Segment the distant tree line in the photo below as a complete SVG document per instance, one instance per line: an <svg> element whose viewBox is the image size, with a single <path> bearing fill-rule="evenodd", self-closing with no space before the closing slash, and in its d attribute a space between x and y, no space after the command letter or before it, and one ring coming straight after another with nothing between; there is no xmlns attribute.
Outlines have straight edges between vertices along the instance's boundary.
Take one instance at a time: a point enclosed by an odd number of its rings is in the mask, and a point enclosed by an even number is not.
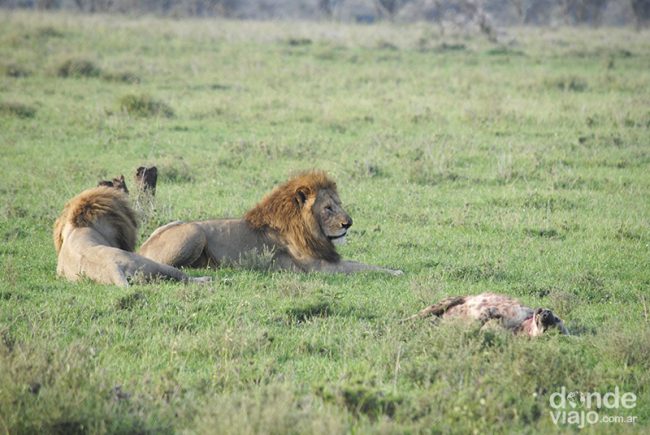
<svg viewBox="0 0 650 435"><path fill-rule="evenodd" d="M237 0L0 0L0 6L14 8L31 8L43 10L55 10L59 9L72 10L88 13L147 13L163 15L192 16L226 16L235 11L241 2Z"/></svg>
<svg viewBox="0 0 650 435"><path fill-rule="evenodd" d="M421 21L441 22L447 20L457 22L474 22L487 33L491 25L546 25L553 24L576 25L622 25L634 23L638 26L647 26L650 22L650 0L0 0L0 7L7 8L59 9L74 10L86 13L143 13L170 16L216 16L249 19L283 19L290 18L313 19L335 19L344 21L371 22L378 20Z"/></svg>

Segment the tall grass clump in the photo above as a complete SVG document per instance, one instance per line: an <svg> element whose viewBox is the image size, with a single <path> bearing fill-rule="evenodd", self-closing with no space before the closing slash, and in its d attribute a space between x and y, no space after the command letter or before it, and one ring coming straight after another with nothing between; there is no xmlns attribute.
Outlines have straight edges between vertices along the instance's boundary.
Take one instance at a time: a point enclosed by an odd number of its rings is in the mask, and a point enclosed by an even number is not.
<svg viewBox="0 0 650 435"><path fill-rule="evenodd" d="M8 63L0 66L0 70L2 74L8 77L17 78L22 78L30 76L31 72L26 68L22 66L15 63Z"/></svg>
<svg viewBox="0 0 650 435"><path fill-rule="evenodd" d="M30 118L35 117L36 109L31 106L18 102L0 102L0 116L5 115L14 116L20 118Z"/></svg>
<svg viewBox="0 0 650 435"><path fill-rule="evenodd" d="M163 102L158 100L147 94L128 94L120 98L119 103L121 110L132 116L141 117L146 117L161 116L169 118L174 116L174 111L170 106Z"/></svg>
<svg viewBox="0 0 650 435"><path fill-rule="evenodd" d="M101 74L101 78L109 82L119 82L132 84L136 84L141 82L141 78L136 74L130 71L126 71L112 72L108 71Z"/></svg>
<svg viewBox="0 0 650 435"><path fill-rule="evenodd" d="M101 73L101 69L90 60L82 58L70 58L61 62L56 69L56 74L58 77L67 78L92 77L98 77Z"/></svg>

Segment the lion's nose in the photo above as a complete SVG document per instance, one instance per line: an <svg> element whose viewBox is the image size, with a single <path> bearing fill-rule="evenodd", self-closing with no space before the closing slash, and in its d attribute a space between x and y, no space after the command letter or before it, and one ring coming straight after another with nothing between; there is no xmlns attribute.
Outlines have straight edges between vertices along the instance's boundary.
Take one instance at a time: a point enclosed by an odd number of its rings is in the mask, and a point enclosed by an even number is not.
<svg viewBox="0 0 650 435"><path fill-rule="evenodd" d="M347 220L341 223L341 226L345 229L347 229L351 227L353 223L352 219L350 218L347 219Z"/></svg>

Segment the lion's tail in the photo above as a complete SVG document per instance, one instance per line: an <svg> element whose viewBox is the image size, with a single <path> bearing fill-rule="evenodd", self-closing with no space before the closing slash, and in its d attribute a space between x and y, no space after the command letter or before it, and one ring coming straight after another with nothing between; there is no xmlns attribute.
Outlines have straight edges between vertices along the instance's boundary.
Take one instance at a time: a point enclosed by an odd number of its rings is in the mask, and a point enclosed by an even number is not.
<svg viewBox="0 0 650 435"><path fill-rule="evenodd" d="M420 318L431 316L441 317L446 311L455 306L460 305L464 303L467 297L461 296L453 296L444 299L438 303L425 308L416 314L407 318L401 320L401 322L404 322Z"/></svg>
<svg viewBox="0 0 650 435"><path fill-rule="evenodd" d="M103 219L116 230L119 248L133 252L135 241L135 228L137 228L137 220L135 211L131 207L127 195L117 189L105 186L100 186L82 192L73 198L66 204L62 213L54 224L53 235L55 247L58 253L63 243L63 231L66 225L70 224L73 228L90 227L95 225L99 220Z"/></svg>

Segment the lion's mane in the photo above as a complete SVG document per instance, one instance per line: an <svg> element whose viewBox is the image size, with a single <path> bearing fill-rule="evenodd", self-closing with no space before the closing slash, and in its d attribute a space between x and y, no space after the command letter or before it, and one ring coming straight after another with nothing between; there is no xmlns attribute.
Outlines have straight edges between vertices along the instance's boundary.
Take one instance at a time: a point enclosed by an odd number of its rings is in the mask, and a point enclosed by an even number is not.
<svg viewBox="0 0 650 435"><path fill-rule="evenodd" d="M321 229L317 220L313 214L312 209L319 191L328 189L336 192L336 183L329 178L324 171L314 170L301 173L271 191L255 206L245 214L244 218L254 229L263 232L273 229L288 246L293 255L321 259L331 262L337 262L340 258L333 243L327 238Z"/></svg>
<svg viewBox="0 0 650 435"><path fill-rule="evenodd" d="M111 227L115 239L108 242L113 246L130 252L134 252L137 236L137 222L136 215L129 202L128 196L121 191L111 187L101 186L84 191L66 203L62 213L54 224L53 233L54 245L58 255L64 242L64 236L63 232L66 224L70 224L73 228L94 227L100 223Z"/></svg>

